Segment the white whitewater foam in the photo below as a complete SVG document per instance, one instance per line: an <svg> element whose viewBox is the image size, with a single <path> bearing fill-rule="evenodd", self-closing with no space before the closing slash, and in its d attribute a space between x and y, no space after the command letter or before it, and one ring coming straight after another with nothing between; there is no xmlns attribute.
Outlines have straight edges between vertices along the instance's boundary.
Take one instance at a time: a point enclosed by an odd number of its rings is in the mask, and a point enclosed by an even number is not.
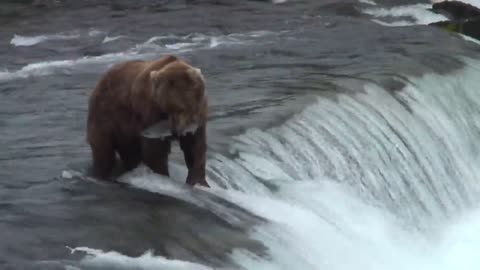
<svg viewBox="0 0 480 270"><path fill-rule="evenodd" d="M91 57L86 57L70 60L66 60L48 61L30 64L25 66L19 70L10 72L0 72L0 81L12 80L13 79L26 78L32 76L45 76L53 74L69 74L79 69L81 70L86 65L98 63L112 63L121 59L127 59L136 57L137 53L133 52L129 52L125 53L114 53Z"/></svg>
<svg viewBox="0 0 480 270"><path fill-rule="evenodd" d="M370 0L359 0L360 4L361 3L372 5L377 5L374 1Z"/></svg>
<svg viewBox="0 0 480 270"><path fill-rule="evenodd" d="M372 21L379 24L384 26L395 27L409 26L413 25L411 21L407 21L403 20L392 22L385 22L380 20L374 19Z"/></svg>
<svg viewBox="0 0 480 270"><path fill-rule="evenodd" d="M477 39L461 34L459 34L462 38L466 40L474 43L480 45L480 41Z"/></svg>
<svg viewBox="0 0 480 270"><path fill-rule="evenodd" d="M480 225L480 211L476 210L466 214L459 219L458 221L451 224L446 228L439 242L439 248L436 255L438 256L439 260L437 263L440 270L451 270L455 269L470 270L480 269L480 261L478 257L478 251L480 248L480 235L477 230Z"/></svg>
<svg viewBox="0 0 480 270"><path fill-rule="evenodd" d="M62 178L68 179L72 179L75 175L72 171L65 170L63 171L62 172Z"/></svg>
<svg viewBox="0 0 480 270"><path fill-rule="evenodd" d="M377 7L373 8L366 8L362 10L365 13L373 16L378 19L374 20L374 21L383 25L390 26L422 25L426 25L431 23L446 20L448 19L445 16L431 12L427 9L432 7L428 4L416 4L414 5L410 5L400 6L389 8L383 8ZM391 22L387 22L378 18L395 18L397 17L401 19ZM409 17L414 21L410 22L405 20L401 17Z"/></svg>
<svg viewBox="0 0 480 270"><path fill-rule="evenodd" d="M313 269L345 270L358 269L381 270L387 269L396 270L412 270L416 269L433 270L473 270L479 268L478 251L480 247L480 234L477 229L480 224L480 211L469 212L465 218L442 228L441 232L436 231L438 239L432 241L424 235L407 230L394 218L389 213L366 204L348 187L325 181L318 183L296 183L280 188L280 199L276 200L262 196L247 196L243 194L229 195L232 201L271 221L271 224L253 229L250 236L259 240L269 248L270 259L259 258L245 250L235 250L231 257L245 269Z"/></svg>
<svg viewBox="0 0 480 270"><path fill-rule="evenodd" d="M232 256L235 261L246 269L339 269L343 270L358 269L380 270L387 269L395 270L412 269L419 265L425 264L422 258L425 254L426 246L422 238L404 231L401 227L394 223L394 219L387 214L366 204L356 197L355 193L340 185L333 184L326 179L316 179L320 182L303 182L291 183L282 187L279 192L279 198L272 199L261 196L246 196L242 194L231 195L231 200L261 216L270 220L271 224L255 228L251 234L252 238L259 240L269 248L270 260L258 258L244 250L236 250Z"/></svg>
<svg viewBox="0 0 480 270"><path fill-rule="evenodd" d="M51 40L74 39L80 37L77 35L44 35L28 37L29 36L14 35L10 43L13 45L18 46L32 46L45 41L47 40Z"/></svg>
<svg viewBox="0 0 480 270"><path fill-rule="evenodd" d="M268 35L273 35L278 33L266 31L254 31L249 33L233 34L222 36L209 36L201 34L192 34L184 36L176 36L172 35L152 37L145 42L140 44L124 52L114 53L90 57L84 57L76 59L47 61L29 64L16 71L4 71L0 72L0 81L4 81L39 76L44 76L54 74L68 74L80 71L85 70L86 66L93 64L97 65L102 64L108 65L119 61L123 61L136 58L144 58L155 57L160 54L169 53L179 54L197 49L208 48L215 48L219 46L238 45L245 43L251 42L258 38ZM118 38L105 39L104 42L109 42Z"/></svg>
<svg viewBox="0 0 480 270"><path fill-rule="evenodd" d="M121 39L127 37L125 36L115 36L111 37L109 36L105 36L104 41L103 39L102 43L106 43L113 42L113 41Z"/></svg>
<svg viewBox="0 0 480 270"><path fill-rule="evenodd" d="M192 46L193 45L195 45L191 43L179 42L180 43L170 44L165 45L166 48L174 50L178 50L188 48Z"/></svg>
<svg viewBox="0 0 480 270"><path fill-rule="evenodd" d="M16 35L16 33L9 43L16 46L31 46L50 40L67 40L78 39L87 36L96 36L102 34L103 32L96 30L91 30L88 32L83 34L78 31L73 31L70 33L48 34L35 36L28 36Z"/></svg>
<svg viewBox="0 0 480 270"><path fill-rule="evenodd" d="M5 69L2 70L4 71L0 71L0 82L3 79L9 78L11 75L11 74L8 69L5 68Z"/></svg>
<svg viewBox="0 0 480 270"><path fill-rule="evenodd" d="M170 162L169 167L170 177L167 177L153 173L150 169L143 165L140 166L134 170L123 175L117 180L120 182L125 183L138 188L161 194L166 194L183 200L192 202L191 197L188 195L190 191L184 184L187 174L187 170L180 165Z"/></svg>
<svg viewBox="0 0 480 270"><path fill-rule="evenodd" d="M84 247L79 247L70 249L72 253L78 252L82 252L87 254L80 263L83 267L105 267L105 269L114 269L118 270L121 269L156 270L160 269L171 270L210 270L211 268L201 265L189 262L176 260L170 260L160 256L154 256L152 251L147 251L142 255L138 257L130 257L114 251L108 251L106 252L101 250Z"/></svg>

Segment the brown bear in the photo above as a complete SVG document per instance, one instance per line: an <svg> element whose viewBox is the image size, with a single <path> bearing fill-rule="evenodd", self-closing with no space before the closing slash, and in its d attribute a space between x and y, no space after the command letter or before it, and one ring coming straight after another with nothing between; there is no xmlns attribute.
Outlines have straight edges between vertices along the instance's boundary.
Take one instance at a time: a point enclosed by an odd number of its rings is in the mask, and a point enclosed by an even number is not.
<svg viewBox="0 0 480 270"><path fill-rule="evenodd" d="M90 97L87 124L87 141L91 148L93 159L93 174L97 177L106 179L112 176L115 165L115 152L119 155L121 161L122 173L136 167L142 162L156 173L169 176L168 161L172 140L177 139L183 152L188 171L186 182L191 185L197 184L208 186L205 176L206 154L206 127L208 106L204 79L199 69L192 66L180 58L171 55L167 55L155 60L132 60L114 65L101 77ZM152 138L141 134L148 128L163 122L168 130L168 136Z"/></svg>

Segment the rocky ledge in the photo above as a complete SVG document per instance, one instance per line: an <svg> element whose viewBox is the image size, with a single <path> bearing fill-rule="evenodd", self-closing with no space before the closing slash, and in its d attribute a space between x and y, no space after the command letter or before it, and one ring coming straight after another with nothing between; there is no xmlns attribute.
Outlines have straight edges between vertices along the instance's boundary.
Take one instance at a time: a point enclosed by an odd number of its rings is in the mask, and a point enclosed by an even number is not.
<svg viewBox="0 0 480 270"><path fill-rule="evenodd" d="M441 14L448 18L448 20L439 22L432 23L429 25L440 27L448 31L459 33L480 40L480 9L472 5L458 1L441 1L443 2L433 3L431 10L436 13Z"/></svg>

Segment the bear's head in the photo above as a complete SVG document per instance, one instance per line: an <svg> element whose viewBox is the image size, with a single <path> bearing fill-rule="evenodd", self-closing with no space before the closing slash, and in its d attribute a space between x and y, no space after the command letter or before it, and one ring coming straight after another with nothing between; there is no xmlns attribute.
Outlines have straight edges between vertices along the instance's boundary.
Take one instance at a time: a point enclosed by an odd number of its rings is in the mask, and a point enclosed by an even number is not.
<svg viewBox="0 0 480 270"><path fill-rule="evenodd" d="M190 126L199 124L206 121L207 107L207 103L205 86L205 82L200 70L180 60L178 60L168 64L159 70L150 71L150 77L152 88L152 95L154 99L163 112L166 112L169 116L170 127L173 132L182 132Z"/></svg>

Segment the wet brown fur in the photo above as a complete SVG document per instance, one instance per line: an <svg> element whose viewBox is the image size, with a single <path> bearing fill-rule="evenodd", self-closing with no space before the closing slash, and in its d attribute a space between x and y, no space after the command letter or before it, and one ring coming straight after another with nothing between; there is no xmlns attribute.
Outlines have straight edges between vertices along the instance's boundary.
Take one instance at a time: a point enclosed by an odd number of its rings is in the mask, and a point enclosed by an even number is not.
<svg viewBox="0 0 480 270"><path fill-rule="evenodd" d="M208 106L203 77L190 65L184 61L174 56L168 55L155 60L133 60L117 64L110 68L100 79L90 97L87 124L87 139L92 151L94 175L105 179L111 177L115 162L115 153L119 154L124 172L133 169L143 162L155 172L164 175L169 175L168 168L168 157L173 139L178 139L188 168L187 183L193 185L197 183L208 186L205 177L206 147L206 126ZM179 134L187 126L193 123L199 124L199 128L192 134L173 136L162 139L148 139L141 136L141 131L162 120L169 120L172 133Z"/></svg>

